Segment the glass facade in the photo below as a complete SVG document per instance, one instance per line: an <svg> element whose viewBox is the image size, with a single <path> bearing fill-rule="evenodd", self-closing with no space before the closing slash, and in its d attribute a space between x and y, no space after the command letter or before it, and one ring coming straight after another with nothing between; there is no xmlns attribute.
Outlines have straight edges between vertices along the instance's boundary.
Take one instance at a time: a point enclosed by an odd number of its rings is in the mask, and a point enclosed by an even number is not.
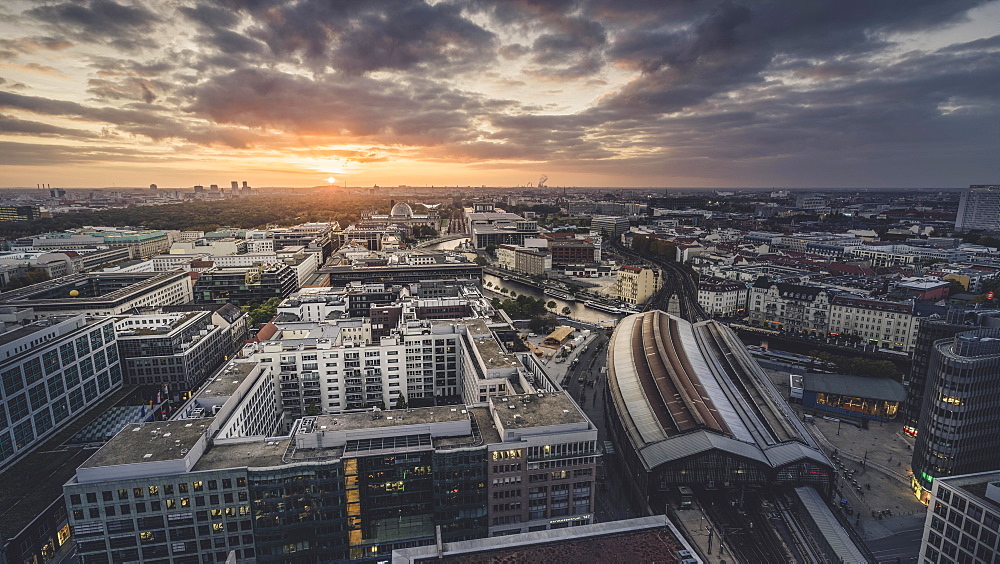
<svg viewBox="0 0 1000 564"><path fill-rule="evenodd" d="M343 466L336 460L316 468L294 467L270 470L251 470L249 474L258 562L313 562L344 558L347 546L346 496Z"/></svg>
<svg viewBox="0 0 1000 564"><path fill-rule="evenodd" d="M983 329L960 333L953 338L935 342L912 462L913 476L911 484L915 495L926 503L929 499L934 478L994 470L1000 467L1000 437L995 430L1000 421L1000 389L996 378L1000 371L1000 329Z"/></svg>
<svg viewBox="0 0 1000 564"><path fill-rule="evenodd" d="M24 350L5 359L0 366L0 467L12 461L18 452L30 448L56 428L56 424L85 409L85 405L121 386L123 378L118 358L112 320L108 318L85 326L47 341L41 340L24 345Z"/></svg>

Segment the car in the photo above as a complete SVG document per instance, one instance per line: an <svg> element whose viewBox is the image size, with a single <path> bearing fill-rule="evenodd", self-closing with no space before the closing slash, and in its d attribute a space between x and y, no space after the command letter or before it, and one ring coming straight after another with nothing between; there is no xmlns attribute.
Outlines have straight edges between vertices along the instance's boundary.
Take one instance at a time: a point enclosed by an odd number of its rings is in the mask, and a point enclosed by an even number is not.
<svg viewBox="0 0 1000 564"><path fill-rule="evenodd" d="M529 332L528 337L531 338L537 337L537 334L535 333L530 333Z"/></svg>

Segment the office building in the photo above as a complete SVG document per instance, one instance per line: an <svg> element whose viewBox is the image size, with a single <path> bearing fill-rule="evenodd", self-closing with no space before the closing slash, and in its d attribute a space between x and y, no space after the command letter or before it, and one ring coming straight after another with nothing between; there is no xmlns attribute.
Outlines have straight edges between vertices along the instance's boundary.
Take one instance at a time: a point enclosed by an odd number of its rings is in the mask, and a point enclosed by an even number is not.
<svg viewBox="0 0 1000 564"><path fill-rule="evenodd" d="M957 333L976 328L1000 327L1000 310L967 309L955 307L947 310L944 316L934 315L921 319L913 351L911 369L904 377L903 382L907 392L907 397L903 411L904 432L916 436L923 406L925 385L930 375L931 359L934 343L940 340L953 338Z"/></svg>
<svg viewBox="0 0 1000 564"><path fill-rule="evenodd" d="M465 210L466 231L476 249L485 249L489 247L502 245L523 246L526 238L536 238L540 232L536 221L526 219L518 214L496 210L492 203L476 203L473 208Z"/></svg>
<svg viewBox="0 0 1000 564"><path fill-rule="evenodd" d="M90 319L83 315L53 316L33 323L23 324L34 315L26 310L13 310L3 316L12 322L0 335L0 387L3 391L0 406L0 467L8 465L30 450L72 416L81 412L100 397L122 386L123 379L118 356L113 320L109 318Z"/></svg>
<svg viewBox="0 0 1000 564"><path fill-rule="evenodd" d="M960 232L968 232L973 230L1000 231L1000 185L972 185L967 191L962 194L955 223L955 231Z"/></svg>
<svg viewBox="0 0 1000 564"><path fill-rule="evenodd" d="M232 362L193 399L182 420L128 425L80 467L63 491L83 564L129 561L223 562L232 550L238 559L262 562L383 561L396 549L498 535L582 525L592 523L597 430L565 392L542 392L512 396L468 406L449 406L302 417L286 433L278 434L274 391L279 381L273 369L251 362Z"/></svg>
<svg viewBox="0 0 1000 564"><path fill-rule="evenodd" d="M200 273L193 289L194 300L199 303L212 303L221 304L230 303L240 306L263 303L272 298L285 298L297 289L297 275L295 269L285 264L271 264L251 267L234 267L230 268L214 267Z"/></svg>
<svg viewBox="0 0 1000 564"><path fill-rule="evenodd" d="M327 276L326 284L330 286L345 286L353 282L370 283L407 284L430 280L464 279L482 281L482 267L470 261L463 254L448 251L412 250L375 251L356 245L339 249L328 262L317 270L318 274Z"/></svg>
<svg viewBox="0 0 1000 564"><path fill-rule="evenodd" d="M948 476L996 470L1000 469L1000 436L996 432L1000 417L1000 328L991 328L960 332L952 338L935 341L932 347L929 371L924 390L924 398L912 460L912 486L916 496L926 502L929 498L933 484L937 479Z"/></svg>
<svg viewBox="0 0 1000 564"><path fill-rule="evenodd" d="M36 220L42 218L42 213L39 206L0 206L0 222L23 222Z"/></svg>
<svg viewBox="0 0 1000 564"><path fill-rule="evenodd" d="M115 323L119 354L127 383L135 385L162 386L175 401L180 400L183 392L194 390L243 344L237 343L232 332L244 332L245 312L228 303L219 312L206 311L166 312L128 315L116 318ZM238 318L231 323L228 313Z"/></svg>
<svg viewBox="0 0 1000 564"><path fill-rule="evenodd" d="M1000 472L984 472L939 478L934 481L923 531L923 535L918 557L921 564L947 564L959 562L996 562L1000 549L997 538L1000 533Z"/></svg>
<svg viewBox="0 0 1000 564"><path fill-rule="evenodd" d="M731 330L715 321L692 323L656 310L626 317L619 323L608 345L608 384L605 408L609 434L632 486L628 493L642 506L660 512L668 501L668 491L679 485L812 485L827 495L834 475L832 465Z"/></svg>
<svg viewBox="0 0 1000 564"><path fill-rule="evenodd" d="M312 222L289 227L268 229L267 233L273 241L273 250L281 250L289 246L302 247L308 252L318 253L318 263L322 264L333 252L342 241L335 241L334 232L339 231L341 226L336 222L329 223L321 222Z"/></svg>
<svg viewBox="0 0 1000 564"><path fill-rule="evenodd" d="M594 216L591 221L591 230L599 234L611 237L616 237L630 230L630 223L628 218L616 216Z"/></svg>
<svg viewBox="0 0 1000 564"><path fill-rule="evenodd" d="M548 251L551 256L552 265L580 265L591 264L599 262L601 257L601 243L599 238L592 238L580 239L564 237L548 237Z"/></svg>
<svg viewBox="0 0 1000 564"><path fill-rule="evenodd" d="M192 283L188 273L181 271L156 273L89 273L75 274L10 291L0 293L0 305L21 308L31 308L35 317L80 313L95 316L112 316L143 308L188 303L192 301Z"/></svg>

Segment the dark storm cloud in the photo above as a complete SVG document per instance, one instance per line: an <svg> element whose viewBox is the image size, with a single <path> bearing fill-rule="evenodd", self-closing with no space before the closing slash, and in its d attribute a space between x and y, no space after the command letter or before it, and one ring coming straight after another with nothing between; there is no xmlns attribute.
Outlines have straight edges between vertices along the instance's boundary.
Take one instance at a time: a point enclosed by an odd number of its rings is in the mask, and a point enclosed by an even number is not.
<svg viewBox="0 0 1000 564"><path fill-rule="evenodd" d="M272 127L300 134L339 136L375 136L387 142L402 142L417 145L429 145L464 139L476 133L469 116L501 108L505 102L489 102L425 81L415 80L405 84L359 77L348 80L337 77L310 78L266 69L244 69L216 77L191 89L188 94L193 101L186 109L192 113L210 118L213 122L256 127Z"/></svg>
<svg viewBox="0 0 1000 564"><path fill-rule="evenodd" d="M90 1L47 4L26 11L25 15L46 24L80 41L93 42L105 42L122 49L134 49L156 45L149 35L155 25L161 21L157 15L140 3L128 4L120 4L112 0L88 0Z"/></svg>
<svg viewBox="0 0 1000 564"><path fill-rule="evenodd" d="M463 16L460 9L447 3L430 4L416 1L387 0L360 2L331 2L327 0L303 0L298 2L228 2L228 7L252 20L247 34L266 44L272 54L280 59L300 58L311 68L334 69L353 75L383 70L407 70L420 68L428 72L442 72L484 63L495 57L495 36Z"/></svg>
<svg viewBox="0 0 1000 564"><path fill-rule="evenodd" d="M146 164L158 161L177 161L176 157L159 156L138 150L102 147L93 144L85 146L74 147L63 145L57 145L0 141L0 165L21 166L47 166L81 164L86 164L98 161L124 162Z"/></svg>
<svg viewBox="0 0 1000 564"><path fill-rule="evenodd" d="M0 114L0 133L9 134L19 134L49 136L59 136L83 138L97 138L97 134L83 130L59 127L44 123L34 121L24 120L10 116Z"/></svg>
<svg viewBox="0 0 1000 564"><path fill-rule="evenodd" d="M120 47L121 57L90 57L86 104L1 92L0 108L102 124L118 134L240 148L265 146L276 137L289 144L356 142L375 148L370 154L329 156L377 163L400 155L481 166L500 161L548 162L565 170L644 175L724 180L745 177L749 183L809 182L809 169L849 182L891 177L891 171L909 159L940 166L939 177L984 171L1000 138L1000 35L941 48L902 53L892 34L938 30L960 20L985 0L507 0L368 0L230 0L177 4L116 0L55 1L27 10L26 16L49 27L43 38L0 39L0 57L19 70L51 61L24 62L28 55L71 46L65 39ZM72 130L6 116L1 133L72 136ZM507 101L489 88L533 87L531 101ZM574 114L546 115L577 106L584 86L596 99ZM164 37L162 51L128 52L151 37ZM56 158L83 159L89 153L67 151Z"/></svg>
<svg viewBox="0 0 1000 564"><path fill-rule="evenodd" d="M207 145L219 144L235 148L248 148L254 145L259 136L245 129L217 125L210 123L192 123L171 117L167 114L145 110L87 106L79 103L0 91L0 108L16 109L42 115L57 116L108 125L110 131L116 131L131 135L140 135L155 140L161 140L174 138L188 140L195 143Z"/></svg>
<svg viewBox="0 0 1000 564"><path fill-rule="evenodd" d="M974 0L943 2L934 0L871 2L864 0L849 0L834 2L801 2L797 0L774 0L755 2L726 1L704 5L707 11L684 22L650 18L629 33L620 34L606 54L613 61L639 70L642 74L618 94L607 99L603 107L613 113L667 113L692 107L714 96L762 82L764 73L777 58L824 58L871 52L886 46L884 34L895 31L908 31L940 26L963 17L969 9L985 2ZM611 5L602 7L605 11L614 10Z"/></svg>

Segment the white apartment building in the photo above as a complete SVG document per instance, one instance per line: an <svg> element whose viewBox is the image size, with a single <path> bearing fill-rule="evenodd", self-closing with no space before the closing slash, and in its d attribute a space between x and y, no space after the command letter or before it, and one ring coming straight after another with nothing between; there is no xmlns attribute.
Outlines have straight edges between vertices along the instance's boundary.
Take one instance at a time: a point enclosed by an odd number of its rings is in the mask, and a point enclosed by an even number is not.
<svg viewBox="0 0 1000 564"><path fill-rule="evenodd" d="M841 295L833 298L830 303L829 332L844 335L855 335L870 343L876 343L879 347L909 352L913 350L919 325L913 301L893 302L852 295Z"/></svg>
<svg viewBox="0 0 1000 564"><path fill-rule="evenodd" d="M747 310L751 325L787 332L802 332L814 334L824 334L828 332L830 295L823 287L764 281L755 283L750 289Z"/></svg>
<svg viewBox="0 0 1000 564"><path fill-rule="evenodd" d="M746 284L715 278L706 278L699 281L698 302L707 313L714 316L741 316L745 313L749 291Z"/></svg>

